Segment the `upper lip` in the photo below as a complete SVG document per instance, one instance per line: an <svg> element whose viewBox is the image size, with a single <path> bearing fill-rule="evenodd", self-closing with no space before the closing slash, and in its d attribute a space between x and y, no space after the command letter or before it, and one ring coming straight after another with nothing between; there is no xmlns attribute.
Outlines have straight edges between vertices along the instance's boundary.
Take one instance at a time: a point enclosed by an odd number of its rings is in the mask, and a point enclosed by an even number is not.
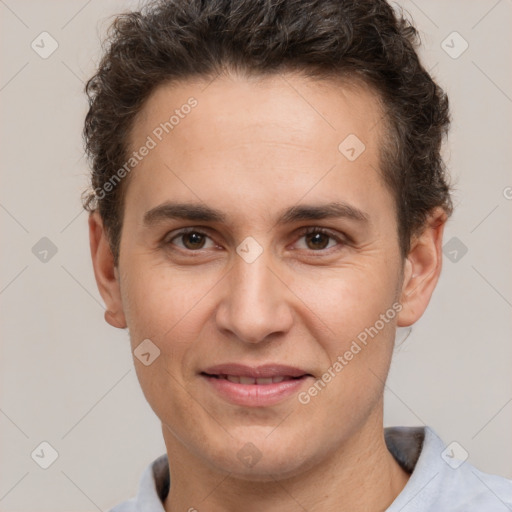
<svg viewBox="0 0 512 512"><path fill-rule="evenodd" d="M261 378L278 377L301 377L305 375L310 375L308 372L302 369L285 365L277 364L268 364L257 366L249 366L236 363L228 363L217 365L204 369L201 373L211 375L227 375L243 377Z"/></svg>

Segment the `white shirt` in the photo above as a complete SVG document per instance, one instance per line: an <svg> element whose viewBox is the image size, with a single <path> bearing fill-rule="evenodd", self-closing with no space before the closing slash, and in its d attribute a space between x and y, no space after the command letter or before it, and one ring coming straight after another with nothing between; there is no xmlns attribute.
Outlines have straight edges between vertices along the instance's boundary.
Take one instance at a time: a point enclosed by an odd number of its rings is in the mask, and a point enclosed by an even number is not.
<svg viewBox="0 0 512 512"><path fill-rule="evenodd" d="M512 512L512 480L481 472L464 459L467 455L463 448L453 442L446 446L436 433L430 427L389 427L384 429L387 447L401 466L407 471L412 474L402 491L385 512ZM169 471L167 455L162 455L148 466L141 477L137 496L118 505L109 512L164 512L163 502L169 491Z"/></svg>

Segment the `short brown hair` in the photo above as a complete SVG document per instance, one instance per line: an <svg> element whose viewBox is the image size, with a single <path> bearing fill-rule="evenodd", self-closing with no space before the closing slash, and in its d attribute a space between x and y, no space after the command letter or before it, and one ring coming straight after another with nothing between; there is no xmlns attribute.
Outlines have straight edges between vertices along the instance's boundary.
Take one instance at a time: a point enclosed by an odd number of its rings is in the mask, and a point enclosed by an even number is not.
<svg viewBox="0 0 512 512"><path fill-rule="evenodd" d="M86 84L89 106L84 129L86 151L92 164L91 188L83 193L83 206L88 211L98 210L105 224L116 266L118 262L123 215L126 180L98 196L97 190L106 191L105 185L126 161L129 137L134 119L151 93L161 84L194 77L213 78L225 69L261 76L288 71L297 71L309 76L325 77L356 78L371 86L378 94L385 110L387 133L381 149L381 174L395 197L401 253L405 257L409 251L411 236L423 226L427 216L434 207L441 205L450 216L452 209L449 186L440 152L442 141L449 125L448 98L420 63L416 50L419 42L418 32L402 14L396 14L385 0L160 0L150 2L139 11L118 15L109 30L105 52L96 73Z"/></svg>

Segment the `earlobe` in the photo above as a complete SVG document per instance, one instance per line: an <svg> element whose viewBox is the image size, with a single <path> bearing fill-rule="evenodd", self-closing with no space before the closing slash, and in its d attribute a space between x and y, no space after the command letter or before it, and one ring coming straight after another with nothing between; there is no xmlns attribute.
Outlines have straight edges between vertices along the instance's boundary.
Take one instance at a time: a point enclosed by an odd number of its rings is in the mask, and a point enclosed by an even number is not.
<svg viewBox="0 0 512 512"><path fill-rule="evenodd" d="M402 327L410 326L420 318L426 309L439 278L442 266L442 236L447 217L446 212L441 208L435 208L428 217L422 232L411 240L411 248L404 265L404 274L401 295L402 309L398 316L397 326Z"/></svg>
<svg viewBox="0 0 512 512"><path fill-rule="evenodd" d="M122 304L119 278L117 270L114 264L114 258L109 244L108 237L104 229L102 220L98 212L94 211L89 216L89 234L91 255L96 282L100 293L106 305L106 309L104 315L106 322L115 327L125 329L127 326Z"/></svg>
<svg viewBox="0 0 512 512"><path fill-rule="evenodd" d="M124 317L124 315L120 315L107 309L106 309L104 314L104 318L106 322L110 324L111 326L124 329L125 327L126 329L126 323Z"/></svg>

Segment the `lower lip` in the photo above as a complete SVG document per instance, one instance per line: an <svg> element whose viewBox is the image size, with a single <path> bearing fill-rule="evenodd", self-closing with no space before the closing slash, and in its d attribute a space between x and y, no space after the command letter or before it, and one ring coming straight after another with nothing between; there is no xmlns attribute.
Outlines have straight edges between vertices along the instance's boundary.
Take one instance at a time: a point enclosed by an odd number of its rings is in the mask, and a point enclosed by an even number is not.
<svg viewBox="0 0 512 512"><path fill-rule="evenodd" d="M220 396L232 403L243 406L254 407L261 407L274 405L297 393L302 386L312 377L306 376L296 379L283 381L279 383L265 384L244 384L236 383L223 379L201 375L201 376Z"/></svg>

